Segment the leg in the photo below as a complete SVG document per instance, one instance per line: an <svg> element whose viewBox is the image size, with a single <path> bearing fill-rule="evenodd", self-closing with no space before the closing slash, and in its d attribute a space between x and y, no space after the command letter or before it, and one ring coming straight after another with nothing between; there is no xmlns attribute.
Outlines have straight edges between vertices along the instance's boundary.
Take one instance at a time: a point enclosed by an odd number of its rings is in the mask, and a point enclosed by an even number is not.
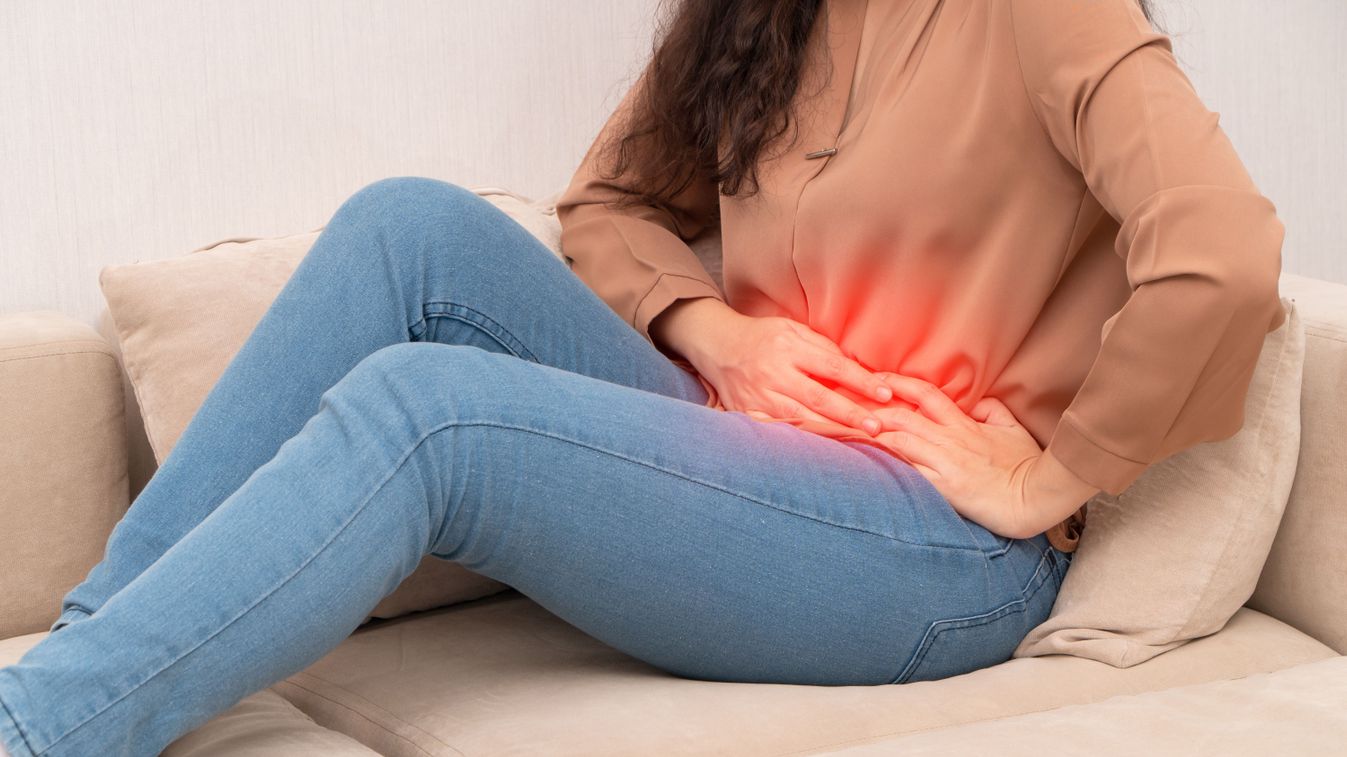
<svg viewBox="0 0 1347 757"><path fill-rule="evenodd" d="M15 666L0 670L0 734L17 757L98 754L150 754L244 697L311 664L352 632L370 608L429 552L508 583L595 637L679 676L722 680L823 684L878 684L960 672L1007 659L1025 633L1048 615L1061 577L1044 539L1006 540L962 519L913 468L871 446L851 444L469 346L409 343L375 351L322 396L318 412L215 511L91 617L47 638ZM928 632L953 623L972 632L946 634L932 647Z"/></svg>
<svg viewBox="0 0 1347 757"><path fill-rule="evenodd" d="M345 201L202 404L170 454L110 536L104 559L65 598L54 631L91 614L201 521L260 466L315 412L319 396L362 358L383 346L412 340L471 345L704 405L707 394L692 375L676 366L620 318L539 241L488 201L458 186L431 179L402 177L374 182Z"/></svg>

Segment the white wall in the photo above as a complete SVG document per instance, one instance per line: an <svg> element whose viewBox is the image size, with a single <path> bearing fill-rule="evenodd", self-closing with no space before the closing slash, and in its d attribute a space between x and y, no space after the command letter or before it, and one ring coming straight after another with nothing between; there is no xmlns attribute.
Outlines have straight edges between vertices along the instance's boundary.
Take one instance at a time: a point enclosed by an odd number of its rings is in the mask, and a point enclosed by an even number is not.
<svg viewBox="0 0 1347 757"><path fill-rule="evenodd" d="M1342 0L1157 0L1162 14L1161 24L1174 39L1176 54L1209 108L1221 114L1221 122L1261 190L1273 201L1287 229L1282 268L1296 273L1347 283L1347 46L1347 3Z"/></svg>
<svg viewBox="0 0 1347 757"><path fill-rule="evenodd" d="M102 304L96 274L106 264L174 256L225 237L284 234L318 227L358 187L386 175L436 176L463 184L496 184L536 197L562 186L648 52L653 0L4 0L0 2L0 312L53 307L92 324ZM1285 269L1347 283L1347 232L1342 223L1347 181L1347 100L1339 72L1346 71L1347 3L1335 0L1160 0L1182 60L1288 226Z"/></svg>
<svg viewBox="0 0 1347 757"><path fill-rule="evenodd" d="M225 237L273 235L308 230L324 224L343 199L368 182L390 175L426 175L466 184L495 184L536 197L565 182L649 49L648 8L630 0L586 0L582 3L525 0L0 0L0 312L45 308L60 309L92 324L103 303L96 276L104 264L175 256Z"/></svg>

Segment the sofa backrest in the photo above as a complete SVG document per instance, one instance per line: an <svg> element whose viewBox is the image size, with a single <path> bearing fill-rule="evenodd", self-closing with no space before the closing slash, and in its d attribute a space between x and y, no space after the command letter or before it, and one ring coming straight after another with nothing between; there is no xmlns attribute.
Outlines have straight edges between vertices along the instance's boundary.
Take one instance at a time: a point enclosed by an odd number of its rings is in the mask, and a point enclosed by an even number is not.
<svg viewBox="0 0 1347 757"><path fill-rule="evenodd" d="M1282 295L1294 299L1307 336L1301 407L1301 450L1290 500L1260 580L1248 605L1299 628L1342 653L1347 654L1347 530L1347 285L1283 272L1280 287Z"/></svg>

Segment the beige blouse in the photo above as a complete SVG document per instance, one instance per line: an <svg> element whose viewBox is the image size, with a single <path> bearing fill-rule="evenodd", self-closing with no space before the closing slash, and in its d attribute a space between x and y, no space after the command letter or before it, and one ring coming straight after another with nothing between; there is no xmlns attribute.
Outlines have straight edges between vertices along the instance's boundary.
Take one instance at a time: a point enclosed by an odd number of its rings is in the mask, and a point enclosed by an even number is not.
<svg viewBox="0 0 1347 757"><path fill-rule="evenodd" d="M830 338L864 367L919 377L938 386L966 412L987 394L999 398L1047 451L1085 481L1113 495L1125 490L1148 465L1198 443L1227 438L1242 427L1244 398L1265 336L1284 320L1278 289L1284 228L1271 201L1259 192L1222 129L1176 63L1168 36L1154 31L1132 0L824 0L792 111L799 120L799 138L785 151L789 130L759 164L762 192L754 197L722 197L710 179L698 181L674 201L619 211L609 203L630 189L595 175L596 149L632 102L632 86L558 201L562 250L577 275L648 340L650 320L679 298L716 297L743 314L793 318ZM687 242L718 221L722 237L724 290L719 289ZM886 447L861 429L803 418L778 419L816 433ZM1084 518L1083 508L1047 532L1054 546L1074 550ZM708 406L724 410L713 386L698 374L710 397ZM839 389L869 409L884 403Z"/></svg>

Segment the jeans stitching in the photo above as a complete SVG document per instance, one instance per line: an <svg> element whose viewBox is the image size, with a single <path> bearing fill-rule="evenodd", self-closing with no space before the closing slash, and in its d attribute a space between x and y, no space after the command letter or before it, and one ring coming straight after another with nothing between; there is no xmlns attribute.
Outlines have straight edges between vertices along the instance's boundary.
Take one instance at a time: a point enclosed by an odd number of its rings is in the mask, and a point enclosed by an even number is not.
<svg viewBox="0 0 1347 757"><path fill-rule="evenodd" d="M935 620L930 623L917 648L897 675L890 680L889 684L898 684L904 682L919 669L930 648L944 631L985 625L1014 613L1027 610L1028 604L1053 572L1048 555L1040 549L1040 560L1036 563L1035 570L1020 591L1021 596L994 609L980 614ZM1045 572L1044 565L1049 565L1049 569Z"/></svg>
<svg viewBox="0 0 1347 757"><path fill-rule="evenodd" d="M1055 573L1054 564L1047 552L1040 552L1040 558L1037 563L1034 571L1021 589L1021 595L1026 601L1032 598L1046 581Z"/></svg>
<svg viewBox="0 0 1347 757"><path fill-rule="evenodd" d="M424 324L426 317L434 317L447 318L465 323L476 328L499 343L513 355L536 363L540 361L523 343L501 324L480 311L468 306L445 300L432 300L423 303L422 308L423 319L418 323ZM431 312L431 306L448 306L443 312ZM418 341L426 329L422 328L415 335Z"/></svg>
<svg viewBox="0 0 1347 757"><path fill-rule="evenodd" d="M215 631L131 688L97 710L48 744L47 751L160 675L192 654L205 644L233 625L286 585L334 542L365 509L373 498L402 468L418 448L434 434L456 424L451 422L435 428L420 437L365 498L340 527L316 550L287 576L263 594L229 621L225 622Z"/></svg>
<svg viewBox="0 0 1347 757"><path fill-rule="evenodd" d="M598 446L591 442L582 441L554 432L537 430L529 427L496 421L468 421L448 424L463 427L491 427L515 430L561 441L668 474L682 480L731 495L740 499L791 515L835 527L872 535L910 546L982 554L987 554L979 547L954 547L913 542L875 531L830 521L807 514L794 511L740 492L729 489L650 462L644 461L610 449Z"/></svg>
<svg viewBox="0 0 1347 757"><path fill-rule="evenodd" d="M936 620L929 625L919 645L897 676L890 680L890 684L904 683L920 666L925 659L927 653L941 634L949 630L982 626L1016 612L1023 612L1027 606L1027 599L1022 596L989 611L975 615Z"/></svg>
<svg viewBox="0 0 1347 757"><path fill-rule="evenodd" d="M0 709L3 709L6 716L13 726L16 733L23 743L23 746L31 753L36 755L38 751L32 748L32 743L15 714L3 701L0 701Z"/></svg>
<svg viewBox="0 0 1347 757"><path fill-rule="evenodd" d="M473 308L448 300L437 299L424 302L422 308L423 316L452 318L473 326L494 339L516 356L536 363L541 362L511 332L489 316ZM584 446L664 472L780 511L837 527L875 535L898 542L915 546L974 552L980 552L988 558L998 557L1008 552L1014 542L1009 540L992 550L977 546L971 548L931 545L912 542L876 532L836 523L789 510L753 498L738 492L734 492L665 468L631 458L611 450L598 448L588 443L566 438L565 441ZM515 428L549 436L553 436L522 427L500 424L483 423L459 425L497 425L503 428ZM431 305L447 306L447 311L432 313L427 312Z"/></svg>
<svg viewBox="0 0 1347 757"><path fill-rule="evenodd" d="M945 550L982 552L975 548L948 547L910 542L887 535L825 520L785 509L767 502L610 450L553 433L496 421L451 421L439 425L426 432L410 447L384 478L331 536L305 560L276 585L266 591L251 604L202 640L90 715L53 740L46 748L50 749L163 673L184 660L205 644L233 625L286 585L335 541L365 509L370 501L406 463L413 453L435 434L453 428L478 427L494 427L520 431L565 442L668 474L689 482L729 494L735 497L782 512L835 527L869 534L912 546Z"/></svg>
<svg viewBox="0 0 1347 757"><path fill-rule="evenodd" d="M72 604L65 608L58 616L57 620L53 622L53 627L49 630L50 634L67 626L76 618L71 616L68 620L66 616L73 614L82 618L90 618L93 612L77 604Z"/></svg>
<svg viewBox="0 0 1347 757"><path fill-rule="evenodd" d="M1014 544L1016 540L1012 539L1002 544L993 550L984 550L985 554L990 558L998 557L1007 553ZM997 539L1004 539L1007 537L1001 537L993 532L988 531Z"/></svg>

